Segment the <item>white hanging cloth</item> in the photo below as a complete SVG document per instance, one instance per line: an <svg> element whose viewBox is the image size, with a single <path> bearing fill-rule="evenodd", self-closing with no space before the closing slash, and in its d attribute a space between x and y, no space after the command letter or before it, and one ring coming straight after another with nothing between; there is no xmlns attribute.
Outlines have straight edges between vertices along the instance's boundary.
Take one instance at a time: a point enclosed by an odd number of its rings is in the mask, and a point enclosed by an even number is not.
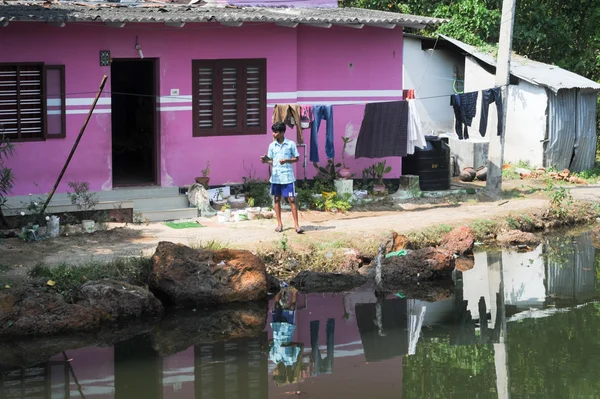
<svg viewBox="0 0 600 399"><path fill-rule="evenodd" d="M425 148L427 144L426 143L425 136L421 127L421 123L419 115L416 108L416 104L414 99L409 99L411 100L407 100L408 104L409 112L407 135L408 137L407 154L414 154L416 147Z"/></svg>

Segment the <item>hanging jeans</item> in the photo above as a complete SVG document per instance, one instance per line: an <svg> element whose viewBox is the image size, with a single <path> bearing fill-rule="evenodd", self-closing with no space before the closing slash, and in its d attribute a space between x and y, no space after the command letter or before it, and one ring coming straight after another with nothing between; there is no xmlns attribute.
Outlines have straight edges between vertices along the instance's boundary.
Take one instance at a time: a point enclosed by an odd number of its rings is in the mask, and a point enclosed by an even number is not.
<svg viewBox="0 0 600 399"><path fill-rule="evenodd" d="M326 119L326 137L325 150L327 159L333 159L335 154L334 147L333 118L333 110L331 105L313 105L313 112L314 120L311 127L310 150L310 162L319 162L318 137L318 133L321 121Z"/></svg>

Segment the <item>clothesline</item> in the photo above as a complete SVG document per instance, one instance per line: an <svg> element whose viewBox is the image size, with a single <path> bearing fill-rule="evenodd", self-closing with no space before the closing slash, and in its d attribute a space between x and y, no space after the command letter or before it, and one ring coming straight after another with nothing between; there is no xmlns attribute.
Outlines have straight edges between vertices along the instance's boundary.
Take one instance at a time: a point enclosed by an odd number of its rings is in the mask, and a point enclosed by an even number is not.
<svg viewBox="0 0 600 399"><path fill-rule="evenodd" d="M107 95L119 95L137 97L160 99L162 97L166 97L172 99L187 99L191 96L171 96L151 95L135 93L131 93L108 91L104 91L102 97L107 97ZM71 92L53 96L54 95L47 95L46 97L50 99L59 99L65 96L70 96L88 94L97 94L97 91L85 91L83 92ZM449 93L447 94L413 98L418 101L443 98L447 98L457 93ZM399 101L397 100L364 100L365 105L370 102L376 102ZM327 102L313 101L309 102L303 101L302 104L327 104ZM361 104L333 104L337 107L340 106L359 105ZM497 87L507 86L506 85L494 86ZM293 101L288 103L294 103Z"/></svg>

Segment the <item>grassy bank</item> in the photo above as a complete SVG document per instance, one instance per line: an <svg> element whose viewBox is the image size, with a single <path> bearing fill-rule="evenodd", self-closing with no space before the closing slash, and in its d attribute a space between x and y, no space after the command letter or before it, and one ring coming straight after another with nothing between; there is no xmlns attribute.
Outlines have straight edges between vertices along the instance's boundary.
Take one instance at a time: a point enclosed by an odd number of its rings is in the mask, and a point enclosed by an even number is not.
<svg viewBox="0 0 600 399"><path fill-rule="evenodd" d="M251 249L266 263L268 272L287 281L302 270L334 272L351 272L360 266L360 262L369 260L376 256L379 246L389 238L390 230L376 234L364 235L354 235L350 232L341 234L334 240L323 240L309 234L294 237L292 241L285 231L276 241L261 244L259 249ZM467 223L453 224L441 224L434 227L411 231L406 234L413 249L439 245L443 236L453 228L462 225L468 226L474 233L477 241L486 244L492 244L499 233L515 229L531 232L543 232L558 228L581 226L595 221L600 215L600 207L590 202L573 201L567 189L553 187L548 193L550 200L549 208L540 211L514 213L504 217L495 219L476 219ZM119 280L142 286L147 284L152 265L150 257L120 258L108 263L98 262L90 262L75 266L60 265L54 266L39 264L29 270L28 275L41 285L47 285L71 300L79 287L87 281L108 278ZM190 247L215 250L237 246L230 243L217 240L195 242ZM0 287L4 287L6 283L0 280Z"/></svg>

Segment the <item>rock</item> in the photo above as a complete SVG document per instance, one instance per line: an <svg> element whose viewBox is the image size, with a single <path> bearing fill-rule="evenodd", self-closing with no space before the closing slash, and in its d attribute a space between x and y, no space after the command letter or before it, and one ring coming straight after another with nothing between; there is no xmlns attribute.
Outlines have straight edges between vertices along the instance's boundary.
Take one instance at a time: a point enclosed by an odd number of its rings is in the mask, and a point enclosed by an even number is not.
<svg viewBox="0 0 600 399"><path fill-rule="evenodd" d="M104 314L113 321L120 321L135 318L141 318L151 316L159 316L163 314L164 310L162 303L151 293L146 289L123 282L106 279L107 280L93 281L85 283L77 294L76 303L90 309L94 309Z"/></svg>
<svg viewBox="0 0 600 399"><path fill-rule="evenodd" d="M265 299L267 295L267 276L264 263L255 255L248 251L226 249L217 251L205 249L196 250L182 245L169 242L159 242L155 253L152 258L153 266L149 281L150 289L176 306L186 306L213 305L234 302L245 302Z"/></svg>
<svg viewBox="0 0 600 399"><path fill-rule="evenodd" d="M19 337L41 335L48 335L84 332L96 330L101 326L103 313L93 311L81 305L66 303L61 295L50 290L37 289L28 285L13 289L0 291L0 337L4 338L11 337Z"/></svg>
<svg viewBox="0 0 600 399"><path fill-rule="evenodd" d="M267 282L268 288L267 286L268 293L273 293L271 294L277 293L280 289L281 285L279 279L272 275L268 274L267 275Z"/></svg>
<svg viewBox="0 0 600 399"><path fill-rule="evenodd" d="M392 232L389 238L384 242L385 248L385 254L408 248L409 246L409 239L406 235L401 235L395 232Z"/></svg>
<svg viewBox="0 0 600 399"><path fill-rule="evenodd" d="M161 356L168 356L186 349L193 345L209 343L244 337L256 337L263 333L267 321L268 311L268 304L265 300L260 302L236 303L208 309L200 309L196 311L181 309L163 319L158 328L153 331L151 335L152 346Z"/></svg>
<svg viewBox="0 0 600 399"><path fill-rule="evenodd" d="M363 260L361 253L356 249L350 248L345 250L344 255L344 259L342 263L339 267L339 271L346 273L352 273L358 270L362 266Z"/></svg>
<svg viewBox="0 0 600 399"><path fill-rule="evenodd" d="M472 269L474 266L474 259L462 256L455 259L455 269L461 272L465 272Z"/></svg>
<svg viewBox="0 0 600 399"><path fill-rule="evenodd" d="M444 236L441 242L440 247L443 249L450 251L454 254L461 255L471 253L474 246L475 238L473 231L469 228L465 226L461 226L455 228Z"/></svg>
<svg viewBox="0 0 600 399"><path fill-rule="evenodd" d="M303 292L337 292L350 290L365 284L368 280L368 278L360 274L331 273L319 272L303 271L291 280L290 285Z"/></svg>
<svg viewBox="0 0 600 399"><path fill-rule="evenodd" d="M412 251L405 256L400 256L387 258L382 261L382 280L385 284L399 286L425 281L449 278L454 267L454 257L452 252L442 249L430 247ZM375 265L371 266L374 271Z"/></svg>
<svg viewBox="0 0 600 399"><path fill-rule="evenodd" d="M515 246L522 245L533 244L538 245L541 241L535 234L518 230L510 230L510 231L502 233L497 236L497 241L504 245L511 245Z"/></svg>

